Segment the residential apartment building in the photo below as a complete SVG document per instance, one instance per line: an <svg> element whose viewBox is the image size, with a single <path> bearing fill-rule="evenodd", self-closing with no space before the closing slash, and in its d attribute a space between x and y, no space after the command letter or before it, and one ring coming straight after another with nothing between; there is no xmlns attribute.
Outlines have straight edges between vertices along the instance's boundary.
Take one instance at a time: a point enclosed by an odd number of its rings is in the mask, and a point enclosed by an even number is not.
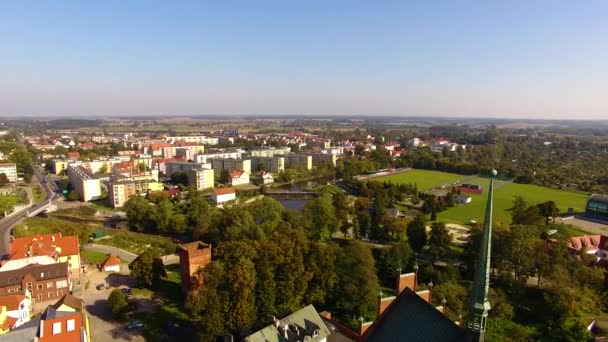
<svg viewBox="0 0 608 342"><path fill-rule="evenodd" d="M32 264L19 269L4 272L0 272L0 296L24 293L26 289L32 296L32 300L36 303L51 301L55 301L72 290L72 284L69 267L69 263L64 262L44 265Z"/></svg>
<svg viewBox="0 0 608 342"><path fill-rule="evenodd" d="M283 148L264 148L254 149L248 152L248 154L252 157L272 157L276 155L280 155L289 154L291 153L291 148L289 147L285 147Z"/></svg>
<svg viewBox="0 0 608 342"><path fill-rule="evenodd" d="M215 187L214 186L215 177L214 170L210 169L196 169L187 171L188 177L188 186L196 190L200 190L207 189Z"/></svg>
<svg viewBox="0 0 608 342"><path fill-rule="evenodd" d="M224 158L220 158L216 159L211 159L211 164L213 169L218 177L222 171L228 171L230 172L239 169L251 173L251 161L246 159Z"/></svg>
<svg viewBox="0 0 608 342"><path fill-rule="evenodd" d="M206 169L211 169L211 163L183 162L169 162L165 163L165 170L166 168L165 177L171 177L172 173L177 172L187 172L191 170Z"/></svg>
<svg viewBox="0 0 608 342"><path fill-rule="evenodd" d="M285 165L284 157L247 157L251 162L251 169L255 171L263 170L272 172L277 173L284 171Z"/></svg>
<svg viewBox="0 0 608 342"><path fill-rule="evenodd" d="M116 208L124 206L124 205L132 196L144 194L155 191L160 191L164 189L163 183L158 182L158 170L152 170L152 173L145 175L136 175L129 177L123 177L125 178L118 177L110 181L108 185L108 200L109 204Z"/></svg>
<svg viewBox="0 0 608 342"><path fill-rule="evenodd" d="M90 171L82 166L71 166L67 168L68 172L68 178L74 190L78 192L81 201L87 201L96 200L101 198L101 186L100 179L95 177Z"/></svg>
<svg viewBox="0 0 608 342"><path fill-rule="evenodd" d="M313 167L320 167L328 165L335 167L337 163L337 156L336 154L314 153L306 153L306 155L308 155L312 157L312 163Z"/></svg>
<svg viewBox="0 0 608 342"><path fill-rule="evenodd" d="M172 158L176 156L184 156L188 155L193 156L196 154L200 154L204 153L205 149L204 145L184 146L180 146L174 145L176 146L162 147L161 150L163 158ZM193 158L187 158L187 160L191 160Z"/></svg>
<svg viewBox="0 0 608 342"><path fill-rule="evenodd" d="M9 182L13 182L17 181L17 173L16 164L14 163L3 163L1 164L0 165L0 173L4 173L7 177Z"/></svg>
<svg viewBox="0 0 608 342"><path fill-rule="evenodd" d="M224 159L226 158L239 159L242 157L243 151L237 150L238 151L224 152L219 152L200 154L195 155L193 161L197 163L207 163L211 161L209 160L216 159Z"/></svg>
<svg viewBox="0 0 608 342"><path fill-rule="evenodd" d="M19 269L32 264L49 264L66 262L69 264L71 277L78 279L80 276L81 265L79 243L78 236L62 236L61 233L43 234L37 234L32 236L16 238L11 241L9 248L9 253L6 259L2 261L0 268L0 273Z"/></svg>
<svg viewBox="0 0 608 342"><path fill-rule="evenodd" d="M215 137L211 137L199 135L195 135L193 136L169 136L165 138L165 140L174 143L182 141L184 142L197 143L203 145L217 145L219 141L219 139Z"/></svg>
<svg viewBox="0 0 608 342"><path fill-rule="evenodd" d="M311 155L301 154L287 154L283 155L277 155L275 156L283 157L285 162L285 168L296 169L311 170L313 166L312 157Z"/></svg>

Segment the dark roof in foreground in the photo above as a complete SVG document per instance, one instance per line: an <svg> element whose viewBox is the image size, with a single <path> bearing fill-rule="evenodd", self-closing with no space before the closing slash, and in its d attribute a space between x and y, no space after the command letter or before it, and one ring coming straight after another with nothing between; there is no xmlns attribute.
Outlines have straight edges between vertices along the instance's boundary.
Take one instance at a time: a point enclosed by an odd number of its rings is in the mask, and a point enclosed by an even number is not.
<svg viewBox="0 0 608 342"><path fill-rule="evenodd" d="M278 320L278 324L272 324L244 338L243 341L250 342L289 342L304 341L306 336L310 337L307 341L313 342L325 340L331 333L317 312L313 305L309 305L289 315Z"/></svg>
<svg viewBox="0 0 608 342"><path fill-rule="evenodd" d="M395 300L364 336L364 341L396 341L423 342L436 341L449 342L466 341L466 332L434 307L408 288L407 288Z"/></svg>

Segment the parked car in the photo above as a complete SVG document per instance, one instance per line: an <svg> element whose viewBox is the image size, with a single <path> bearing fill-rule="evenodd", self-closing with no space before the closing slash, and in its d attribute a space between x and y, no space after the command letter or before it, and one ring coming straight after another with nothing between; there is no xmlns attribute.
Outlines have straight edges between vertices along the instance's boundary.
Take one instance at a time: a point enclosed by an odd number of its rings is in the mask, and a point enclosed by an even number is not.
<svg viewBox="0 0 608 342"><path fill-rule="evenodd" d="M105 288L105 284L98 284L96 287L97 290L103 290Z"/></svg>
<svg viewBox="0 0 608 342"><path fill-rule="evenodd" d="M143 328L143 322L139 321L140 320L136 320L128 324L127 329L130 330L134 330Z"/></svg>

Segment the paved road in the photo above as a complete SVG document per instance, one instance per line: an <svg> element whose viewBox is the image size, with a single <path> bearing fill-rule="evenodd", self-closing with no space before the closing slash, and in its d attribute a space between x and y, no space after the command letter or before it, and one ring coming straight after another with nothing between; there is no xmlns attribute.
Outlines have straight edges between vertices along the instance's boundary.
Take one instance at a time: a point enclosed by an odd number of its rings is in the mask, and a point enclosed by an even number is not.
<svg viewBox="0 0 608 342"><path fill-rule="evenodd" d="M87 244L83 246L83 250L88 250L102 253L111 254L117 256L122 260L129 263L139 256L135 254L117 247L95 244ZM175 254L173 255L169 255L161 256L164 265L179 264L179 255Z"/></svg>
<svg viewBox="0 0 608 342"><path fill-rule="evenodd" d="M49 200L52 200L55 194L46 182L41 182L40 184L45 192L45 196L44 200L37 204L28 207L9 217L0 220L0 255L3 256L9 252L10 237L12 228L27 217L27 212L31 210L36 210L47 205ZM35 182L40 182L46 178L36 166L34 169Z"/></svg>

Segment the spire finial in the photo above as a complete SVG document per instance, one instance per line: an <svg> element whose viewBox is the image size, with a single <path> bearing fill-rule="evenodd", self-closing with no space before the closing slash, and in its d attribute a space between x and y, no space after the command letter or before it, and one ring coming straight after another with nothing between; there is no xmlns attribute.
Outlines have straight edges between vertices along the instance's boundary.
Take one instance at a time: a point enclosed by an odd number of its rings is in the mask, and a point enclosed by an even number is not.
<svg viewBox="0 0 608 342"><path fill-rule="evenodd" d="M470 314L467 325L467 329L472 333L472 341L483 342L486 329L486 324L488 311L492 308L488 299L489 291L489 281L491 266L492 209L493 207L493 186L494 178L499 174L494 168L490 173L490 182L483 228L482 241L481 239L479 259L476 266L475 275L473 286L468 304L470 310Z"/></svg>

